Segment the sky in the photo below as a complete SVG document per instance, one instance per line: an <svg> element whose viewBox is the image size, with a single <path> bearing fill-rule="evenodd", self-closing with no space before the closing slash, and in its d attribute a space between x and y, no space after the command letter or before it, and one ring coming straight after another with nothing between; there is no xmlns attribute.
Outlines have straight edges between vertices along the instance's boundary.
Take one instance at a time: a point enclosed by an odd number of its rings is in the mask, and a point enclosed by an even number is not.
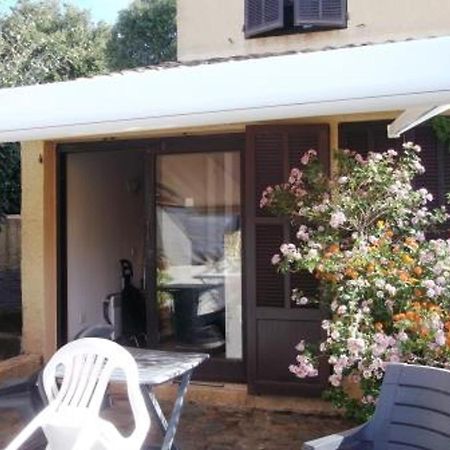
<svg viewBox="0 0 450 450"><path fill-rule="evenodd" d="M131 2L131 0L63 0L63 3L70 3L82 8L91 10L92 17L96 21L102 20L110 23L114 23L120 10L126 8ZM16 3L16 0L0 0L0 12L8 11L8 9Z"/></svg>

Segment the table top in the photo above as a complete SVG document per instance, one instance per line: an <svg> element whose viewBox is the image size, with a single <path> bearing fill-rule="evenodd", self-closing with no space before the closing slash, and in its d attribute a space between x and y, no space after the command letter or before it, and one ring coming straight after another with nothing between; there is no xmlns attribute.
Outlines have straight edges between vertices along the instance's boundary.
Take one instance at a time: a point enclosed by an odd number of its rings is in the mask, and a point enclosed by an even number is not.
<svg viewBox="0 0 450 450"><path fill-rule="evenodd" d="M140 384L149 385L158 385L172 380L183 375L188 371L193 369L209 358L209 355L204 353L195 353L173 352L162 351L140 348L126 347L136 361L138 367ZM119 371L115 371L112 375L112 381L125 381L123 372Z"/></svg>

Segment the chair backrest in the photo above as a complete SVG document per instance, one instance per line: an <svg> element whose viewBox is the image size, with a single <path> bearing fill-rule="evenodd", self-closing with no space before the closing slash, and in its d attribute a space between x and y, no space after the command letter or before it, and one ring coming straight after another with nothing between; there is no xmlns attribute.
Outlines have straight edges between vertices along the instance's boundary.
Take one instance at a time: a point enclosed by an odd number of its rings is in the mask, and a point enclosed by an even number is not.
<svg viewBox="0 0 450 450"><path fill-rule="evenodd" d="M87 327L78 332L75 336L74 340L82 339L80 338L95 337L102 338L112 340L113 336L114 330L113 326L108 324L96 324Z"/></svg>
<svg viewBox="0 0 450 450"><path fill-rule="evenodd" d="M44 389L49 402L55 410L61 410L65 408L85 408L95 412L99 411L109 382L113 371L119 369L123 371L127 380L130 403L138 396L138 403L144 403L140 394L138 380L138 371L135 360L124 348L113 342L99 338L84 338L69 343L60 349L49 361L44 369L43 376Z"/></svg>
<svg viewBox="0 0 450 450"><path fill-rule="evenodd" d="M412 449L446 450L450 449L450 371L438 368L401 364L390 364L387 368L375 414L366 427L366 436L373 444L373 450L407 450Z"/></svg>
<svg viewBox="0 0 450 450"><path fill-rule="evenodd" d="M50 359L43 371L43 386L50 404L32 419L8 446L6 450L18 450L34 434L37 429L42 428L49 444L47 448L62 448L82 450L90 448L103 449L115 448L137 450L141 448L150 425L150 419L140 387L137 364L129 352L114 342L99 338L84 338L72 342L64 346ZM129 436L124 436L110 423L99 417L100 410L105 392L114 370L123 371L127 387L128 397L135 423L134 431Z"/></svg>

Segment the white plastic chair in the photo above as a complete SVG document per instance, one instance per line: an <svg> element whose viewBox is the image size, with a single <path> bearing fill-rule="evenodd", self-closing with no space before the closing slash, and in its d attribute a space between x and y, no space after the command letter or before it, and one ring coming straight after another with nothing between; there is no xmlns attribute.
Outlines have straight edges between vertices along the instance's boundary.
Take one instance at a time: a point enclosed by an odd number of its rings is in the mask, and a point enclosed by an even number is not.
<svg viewBox="0 0 450 450"><path fill-rule="evenodd" d="M137 365L132 356L121 346L108 340L97 338L84 338L70 343L61 348L50 360L44 370L43 377L44 389L50 404L30 422L9 445L5 450L16 450L29 439L36 430L42 428L48 442L47 450L91 450L118 449L137 450L141 448L150 426L150 418L139 385ZM122 370L126 378L128 396L135 423L135 430L127 438L119 432L113 424L99 417L102 402L113 371L118 369Z"/></svg>

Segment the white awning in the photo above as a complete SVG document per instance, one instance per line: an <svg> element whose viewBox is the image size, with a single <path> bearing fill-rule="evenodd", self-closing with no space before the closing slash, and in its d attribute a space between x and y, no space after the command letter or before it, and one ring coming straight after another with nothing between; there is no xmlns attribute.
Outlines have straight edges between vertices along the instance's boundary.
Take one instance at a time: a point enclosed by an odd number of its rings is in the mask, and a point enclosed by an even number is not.
<svg viewBox="0 0 450 450"><path fill-rule="evenodd" d="M398 117L395 121L388 125L387 129L389 138L397 138L407 131L424 122L436 116L445 112L450 109L450 104L441 104L439 105L429 105L408 109Z"/></svg>
<svg viewBox="0 0 450 450"><path fill-rule="evenodd" d="M131 132L162 131L325 115L405 110L413 108L427 108L450 103L450 51L450 36L411 41L239 60L181 65L169 68L152 68L60 83L0 90L0 142L45 139L52 140L121 134Z"/></svg>

